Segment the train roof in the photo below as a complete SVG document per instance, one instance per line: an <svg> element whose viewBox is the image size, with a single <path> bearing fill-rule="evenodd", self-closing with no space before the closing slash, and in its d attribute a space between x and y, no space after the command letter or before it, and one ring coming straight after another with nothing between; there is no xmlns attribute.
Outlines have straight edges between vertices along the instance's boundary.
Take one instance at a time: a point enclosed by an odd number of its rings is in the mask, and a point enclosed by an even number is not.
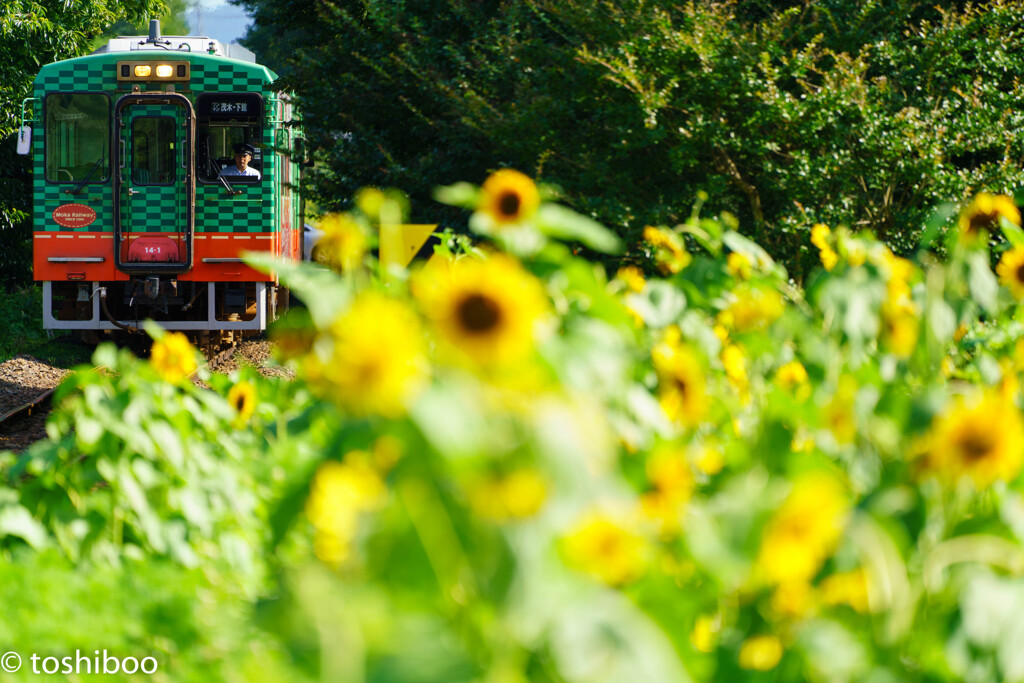
<svg viewBox="0 0 1024 683"><path fill-rule="evenodd" d="M47 64L40 68L35 80L37 90L93 89L98 90L113 88L113 84L106 81L108 68L112 80L114 65L121 60L187 60L192 64L193 86L202 91L224 89L217 79L217 73L224 77L230 73L246 82L247 86L239 89L268 88L277 78L277 74L265 66L251 61L245 61L204 51L190 51L184 48L180 50L158 50L104 51ZM203 81L202 74L206 74L211 80Z"/></svg>
<svg viewBox="0 0 1024 683"><path fill-rule="evenodd" d="M155 43L151 36L119 36L110 40L108 44L97 49L91 54L98 54L130 52L158 52L164 54L180 52L202 53L250 62L257 63L255 54L239 44L224 44L217 40L206 36L160 36Z"/></svg>

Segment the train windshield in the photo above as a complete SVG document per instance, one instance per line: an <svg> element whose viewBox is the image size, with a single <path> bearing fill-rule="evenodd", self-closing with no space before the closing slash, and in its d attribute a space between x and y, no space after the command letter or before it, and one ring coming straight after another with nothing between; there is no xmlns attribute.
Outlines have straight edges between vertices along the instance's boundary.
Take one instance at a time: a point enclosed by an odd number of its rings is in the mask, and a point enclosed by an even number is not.
<svg viewBox="0 0 1024 683"><path fill-rule="evenodd" d="M237 182L250 183L260 182L264 171L262 143L263 99L258 93L215 93L198 95L196 102L197 119L196 140L197 175L200 182L218 182L218 177L223 176L233 184ZM240 149L248 150L248 154L239 154Z"/></svg>
<svg viewBox="0 0 1024 683"><path fill-rule="evenodd" d="M109 101L106 95L95 93L59 93L46 96L45 104L45 172L47 181L68 183L91 182L104 182L109 179L110 122Z"/></svg>
<svg viewBox="0 0 1024 683"><path fill-rule="evenodd" d="M232 182L257 182L261 179L263 168L263 158L260 143L260 130L256 127L245 126L199 125L197 129L197 151L198 176L201 181L216 182L219 175L224 174ZM243 165L243 160L238 158L235 151L238 145L249 145L253 151Z"/></svg>

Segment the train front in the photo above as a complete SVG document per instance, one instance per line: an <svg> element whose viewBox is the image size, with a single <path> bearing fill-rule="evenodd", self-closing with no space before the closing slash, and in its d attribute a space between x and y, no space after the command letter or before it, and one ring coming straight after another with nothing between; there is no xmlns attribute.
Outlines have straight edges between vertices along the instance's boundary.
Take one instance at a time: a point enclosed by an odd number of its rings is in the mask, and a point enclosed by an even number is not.
<svg viewBox="0 0 1024 683"><path fill-rule="evenodd" d="M166 328L191 331L200 336L259 332L275 317L281 299L274 276L258 272L241 261L244 251L263 251L286 259L300 256L301 207L294 191L301 165L287 153L296 146L289 103L269 89L275 76L240 46L223 46L207 37L161 37L156 25L147 37L118 38L93 55L46 65L36 80L33 106L34 206L34 278L43 283L44 328L94 331L136 330L141 320L153 319Z"/></svg>

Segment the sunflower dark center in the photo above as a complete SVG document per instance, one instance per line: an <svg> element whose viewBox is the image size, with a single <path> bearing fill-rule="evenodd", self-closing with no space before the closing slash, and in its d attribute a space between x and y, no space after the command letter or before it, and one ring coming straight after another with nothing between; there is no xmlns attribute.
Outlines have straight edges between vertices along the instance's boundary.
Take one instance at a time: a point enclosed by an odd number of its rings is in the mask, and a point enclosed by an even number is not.
<svg viewBox="0 0 1024 683"><path fill-rule="evenodd" d="M504 216L512 217L517 215L521 206L521 198L518 193L510 191L506 191L499 196L498 201L498 206L501 213Z"/></svg>
<svg viewBox="0 0 1024 683"><path fill-rule="evenodd" d="M992 452L994 445L992 438L988 435L977 431L973 431L964 435L960 442L960 447L965 460L969 462L976 462L985 458Z"/></svg>
<svg viewBox="0 0 1024 683"><path fill-rule="evenodd" d="M382 369L380 361L376 359L366 359L356 367L356 373L358 378L358 382L363 385L371 385L377 382L382 374Z"/></svg>
<svg viewBox="0 0 1024 683"><path fill-rule="evenodd" d="M240 394L235 397L235 403L234 408L239 412L241 412L245 406L247 402L246 396L244 394Z"/></svg>
<svg viewBox="0 0 1024 683"><path fill-rule="evenodd" d="M596 544L597 550L597 554L602 557L612 557L616 556L621 552L622 544L621 539L614 533L609 532L601 534Z"/></svg>
<svg viewBox="0 0 1024 683"><path fill-rule="evenodd" d="M501 308L494 299L480 294L470 294L463 299L458 306L458 318L463 328L470 333L481 333L492 329L500 323L502 316Z"/></svg>
<svg viewBox="0 0 1024 683"><path fill-rule="evenodd" d="M1024 284L1024 262L1015 270L1015 277L1017 282Z"/></svg>
<svg viewBox="0 0 1024 683"><path fill-rule="evenodd" d="M989 230L995 225L998 219L998 214L995 212L987 212L979 211L970 216L968 228L968 233L975 234L983 230Z"/></svg>
<svg viewBox="0 0 1024 683"><path fill-rule="evenodd" d="M674 386L685 400L686 399L689 391L689 387L688 382L685 378L680 377L676 377L674 381Z"/></svg>

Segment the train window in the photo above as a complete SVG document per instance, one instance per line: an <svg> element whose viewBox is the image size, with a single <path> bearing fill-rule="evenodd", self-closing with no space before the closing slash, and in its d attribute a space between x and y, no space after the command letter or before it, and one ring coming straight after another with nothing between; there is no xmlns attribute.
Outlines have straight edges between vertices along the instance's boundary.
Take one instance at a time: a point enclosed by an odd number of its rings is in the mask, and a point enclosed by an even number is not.
<svg viewBox="0 0 1024 683"><path fill-rule="evenodd" d="M131 176L133 184L146 185L161 185L172 184L175 179L175 120L170 117L143 116L135 119L132 124L132 157Z"/></svg>
<svg viewBox="0 0 1024 683"><path fill-rule="evenodd" d="M106 182L109 178L110 123L109 101L106 95L95 93L56 93L47 96L45 102L45 173L47 181L64 183L95 182Z"/></svg>
<svg viewBox="0 0 1024 683"><path fill-rule="evenodd" d="M197 128L197 173L200 181L209 182L217 182L219 174L226 171L230 183L242 182L255 183L262 179L263 167L263 151L260 145L261 133L258 126L200 124ZM248 145L254 150L247 163L247 168L255 169L256 174L243 175L238 170L232 171L230 167L236 167L238 162L235 156L235 150L237 145Z"/></svg>
<svg viewBox="0 0 1024 683"><path fill-rule="evenodd" d="M197 124L196 133L196 153L197 175L200 182L215 183L223 172L230 184L261 182L264 169L262 142L264 100L259 93L202 93L196 99ZM236 159L235 150L238 145L248 145L253 151L244 168L238 168L240 161Z"/></svg>

